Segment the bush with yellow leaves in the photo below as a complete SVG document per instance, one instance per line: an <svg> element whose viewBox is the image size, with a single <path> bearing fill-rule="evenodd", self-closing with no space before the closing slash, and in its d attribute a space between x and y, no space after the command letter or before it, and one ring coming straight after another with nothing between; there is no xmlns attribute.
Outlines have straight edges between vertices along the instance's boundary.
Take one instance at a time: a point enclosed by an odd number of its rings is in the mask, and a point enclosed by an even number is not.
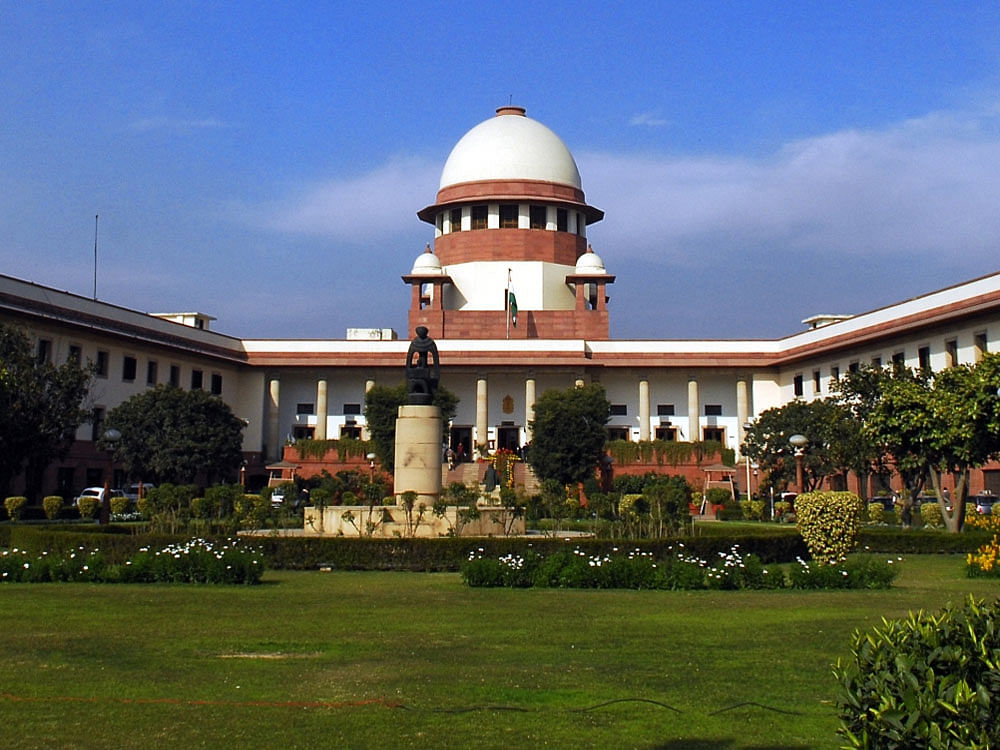
<svg viewBox="0 0 1000 750"><path fill-rule="evenodd" d="M844 560L846 556L856 545L856 538L864 520L865 504L856 494L848 492L816 491L799 495L795 501L798 529L813 559L823 564L832 564Z"/></svg>

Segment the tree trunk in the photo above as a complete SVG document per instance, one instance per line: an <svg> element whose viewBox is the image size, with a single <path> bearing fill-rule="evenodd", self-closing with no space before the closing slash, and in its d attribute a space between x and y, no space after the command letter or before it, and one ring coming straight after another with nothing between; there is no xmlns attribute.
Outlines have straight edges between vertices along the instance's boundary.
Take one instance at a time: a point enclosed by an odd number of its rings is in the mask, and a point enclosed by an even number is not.
<svg viewBox="0 0 1000 750"><path fill-rule="evenodd" d="M937 496L937 500L947 530L951 533L958 533L962 531L964 526L965 507L968 491L968 481L969 469L965 468L956 473L957 478L955 490L951 499L951 512L947 510L948 503L943 494L941 487L941 472L935 469L931 470L930 475L932 486Z"/></svg>

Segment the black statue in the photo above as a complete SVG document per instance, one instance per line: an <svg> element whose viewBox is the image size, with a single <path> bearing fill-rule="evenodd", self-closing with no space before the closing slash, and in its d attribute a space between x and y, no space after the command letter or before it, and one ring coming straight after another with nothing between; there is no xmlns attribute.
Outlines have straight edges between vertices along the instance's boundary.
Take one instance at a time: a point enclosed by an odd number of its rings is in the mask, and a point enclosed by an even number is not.
<svg viewBox="0 0 1000 750"><path fill-rule="evenodd" d="M411 405L428 405L432 403L440 378L440 368L438 351L435 342L428 335L428 329L424 326L419 326L415 329L417 335L411 342L407 355L405 373L408 395L408 400ZM431 357L434 363L428 362Z"/></svg>

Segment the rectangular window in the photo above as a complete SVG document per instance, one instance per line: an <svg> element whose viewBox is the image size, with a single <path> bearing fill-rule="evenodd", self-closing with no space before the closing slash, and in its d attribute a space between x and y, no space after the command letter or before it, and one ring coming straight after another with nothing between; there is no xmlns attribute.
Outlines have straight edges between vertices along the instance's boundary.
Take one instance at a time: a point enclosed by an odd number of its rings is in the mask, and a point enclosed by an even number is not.
<svg viewBox="0 0 1000 750"><path fill-rule="evenodd" d="M68 350L68 361L74 362L78 364L82 361L82 350L81 346L77 345L71 344Z"/></svg>
<svg viewBox="0 0 1000 750"><path fill-rule="evenodd" d="M530 229L545 229L547 225L547 210L545 206L531 205L529 209L529 213Z"/></svg>
<svg viewBox="0 0 1000 750"><path fill-rule="evenodd" d="M677 439L677 430L673 427L657 427L655 431L655 440L676 441Z"/></svg>
<svg viewBox="0 0 1000 750"><path fill-rule="evenodd" d="M849 364L849 372L854 373L859 372L860 367L858 362L854 361Z"/></svg>
<svg viewBox="0 0 1000 750"><path fill-rule="evenodd" d="M105 378L108 376L109 362L109 355L107 351L98 350L96 354L95 373L97 377Z"/></svg>
<svg viewBox="0 0 1000 750"><path fill-rule="evenodd" d="M813 385L813 394L821 394L821 375L819 370L815 370L812 375Z"/></svg>
<svg viewBox="0 0 1000 750"><path fill-rule="evenodd" d="M838 381L840 376L840 370L839 366L832 366L830 370L830 376L833 381Z"/></svg>
<svg viewBox="0 0 1000 750"><path fill-rule="evenodd" d="M882 368L882 359L879 355L871 359L871 363L872 367L877 368Z"/></svg>
<svg viewBox="0 0 1000 750"><path fill-rule="evenodd" d="M617 440L624 441L629 441L629 429L626 427L610 426L605 429L607 429L608 440L613 441Z"/></svg>
<svg viewBox="0 0 1000 750"><path fill-rule="evenodd" d="M946 367L954 367L958 365L958 343L956 339L952 339L945 342L946 363Z"/></svg>
<svg viewBox="0 0 1000 750"><path fill-rule="evenodd" d="M460 232L462 228L462 210L459 208L450 210L450 232Z"/></svg>
<svg viewBox="0 0 1000 750"><path fill-rule="evenodd" d="M499 220L501 228L518 228L518 204L500 204L499 209Z"/></svg>
<svg viewBox="0 0 1000 750"><path fill-rule="evenodd" d="M197 390L203 388L203 374L202 370L198 369L193 369L191 373L191 390Z"/></svg>
<svg viewBox="0 0 1000 750"><path fill-rule="evenodd" d="M315 414L315 407L314 403L301 402L296 404L296 415L311 415Z"/></svg>
<svg viewBox="0 0 1000 750"><path fill-rule="evenodd" d="M986 332L974 334L974 352L975 362L981 361L985 353L987 353L987 341Z"/></svg>
<svg viewBox="0 0 1000 750"><path fill-rule="evenodd" d="M210 380L210 393L217 396L221 396L223 388L223 379L221 374L213 373Z"/></svg>
<svg viewBox="0 0 1000 750"><path fill-rule="evenodd" d="M721 427L703 427L703 441L715 441L723 444L725 440L725 430Z"/></svg>
<svg viewBox="0 0 1000 750"><path fill-rule="evenodd" d="M344 403L343 406L343 413L345 416L352 415L361 415L362 412L360 403Z"/></svg>
<svg viewBox="0 0 1000 750"><path fill-rule="evenodd" d="M923 346L918 348L918 365L920 369L929 371L931 368L930 346Z"/></svg>
<svg viewBox="0 0 1000 750"><path fill-rule="evenodd" d="M615 416L627 416L627 404L610 404L610 415Z"/></svg>
<svg viewBox="0 0 1000 750"><path fill-rule="evenodd" d="M568 210L564 208L558 208L556 213L557 217L556 225L557 231L565 232L568 231Z"/></svg>
<svg viewBox="0 0 1000 750"><path fill-rule="evenodd" d="M486 229L488 225L488 206L484 205L474 205L471 209L471 229L473 230Z"/></svg>
<svg viewBox="0 0 1000 750"><path fill-rule="evenodd" d="M37 345L37 351L36 360L37 364L42 364L50 362L52 344L51 340L45 339L39 339Z"/></svg>
<svg viewBox="0 0 1000 750"><path fill-rule="evenodd" d="M169 384L174 387L180 387L181 373L181 368L177 365L171 365L170 368L169 380Z"/></svg>
<svg viewBox="0 0 1000 750"><path fill-rule="evenodd" d="M122 380L128 382L132 382L136 379L137 365L137 360L134 356L125 355L123 359Z"/></svg>
<svg viewBox="0 0 1000 750"><path fill-rule="evenodd" d="M905 365L905 353L901 351L893 354L892 357L892 366L894 370L901 370Z"/></svg>
<svg viewBox="0 0 1000 750"><path fill-rule="evenodd" d="M706 404L704 408L704 412L705 416L722 416L722 408L721 404Z"/></svg>
<svg viewBox="0 0 1000 750"><path fill-rule="evenodd" d="M799 375L794 376L793 383L793 392L795 397L801 397L804 395L803 382L803 377L800 373Z"/></svg>
<svg viewBox="0 0 1000 750"><path fill-rule="evenodd" d="M989 493L996 496L1000 496L1000 470L983 470L984 486L984 490ZM998 508L998 512L1000 512L1000 508Z"/></svg>
<svg viewBox="0 0 1000 750"><path fill-rule="evenodd" d="M147 363L147 368L146 381L147 385L154 386L157 384L158 376L158 365L156 360L149 360Z"/></svg>
<svg viewBox="0 0 1000 750"><path fill-rule="evenodd" d="M105 417L105 407L94 407L92 412L91 421L92 428L91 433L91 440L94 442L98 441L103 433L103 425Z"/></svg>
<svg viewBox="0 0 1000 750"><path fill-rule="evenodd" d="M674 404L657 404L657 416L673 416L675 413L675 408Z"/></svg>

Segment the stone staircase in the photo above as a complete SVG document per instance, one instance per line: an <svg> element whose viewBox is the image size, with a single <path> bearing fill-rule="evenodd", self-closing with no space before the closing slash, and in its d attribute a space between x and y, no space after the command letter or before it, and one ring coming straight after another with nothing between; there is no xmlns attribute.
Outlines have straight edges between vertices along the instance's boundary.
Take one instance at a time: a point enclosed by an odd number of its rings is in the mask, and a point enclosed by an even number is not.
<svg viewBox="0 0 1000 750"><path fill-rule="evenodd" d="M468 486L481 483L487 465L474 462L467 462L456 465L455 469L449 471L446 463L442 465L442 487L445 488L453 482L460 482ZM537 494L540 490L539 482L530 467L524 463L517 463L514 470L515 487L523 487L527 495Z"/></svg>

